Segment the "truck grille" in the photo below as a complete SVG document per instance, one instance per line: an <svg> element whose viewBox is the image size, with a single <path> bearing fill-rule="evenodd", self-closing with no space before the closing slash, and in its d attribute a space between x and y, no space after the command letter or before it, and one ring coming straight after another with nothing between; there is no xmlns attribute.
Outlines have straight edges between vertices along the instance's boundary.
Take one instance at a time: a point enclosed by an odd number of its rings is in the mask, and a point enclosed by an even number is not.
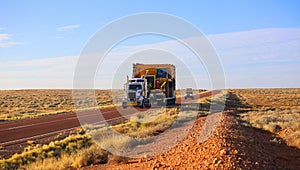
<svg viewBox="0 0 300 170"><path fill-rule="evenodd" d="M130 101L135 101L136 97L136 93L134 92L129 92L128 95Z"/></svg>

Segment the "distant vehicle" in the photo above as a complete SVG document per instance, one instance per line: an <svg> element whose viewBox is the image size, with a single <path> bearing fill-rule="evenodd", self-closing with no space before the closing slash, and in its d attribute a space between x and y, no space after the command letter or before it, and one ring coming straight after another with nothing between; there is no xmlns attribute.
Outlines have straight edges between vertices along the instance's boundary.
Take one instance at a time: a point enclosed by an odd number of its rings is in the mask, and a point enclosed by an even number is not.
<svg viewBox="0 0 300 170"><path fill-rule="evenodd" d="M143 64L137 63L133 65L133 74L131 79L127 78L127 81L125 85L125 96L122 101L122 107L125 108L128 106L137 106L142 108L145 107L150 107L154 104L161 106L166 105L170 105L175 104L176 99L175 80L175 66L171 64Z"/></svg>
<svg viewBox="0 0 300 170"><path fill-rule="evenodd" d="M187 88L186 91L185 95L185 99L190 98L194 99L194 95L193 90L192 88Z"/></svg>

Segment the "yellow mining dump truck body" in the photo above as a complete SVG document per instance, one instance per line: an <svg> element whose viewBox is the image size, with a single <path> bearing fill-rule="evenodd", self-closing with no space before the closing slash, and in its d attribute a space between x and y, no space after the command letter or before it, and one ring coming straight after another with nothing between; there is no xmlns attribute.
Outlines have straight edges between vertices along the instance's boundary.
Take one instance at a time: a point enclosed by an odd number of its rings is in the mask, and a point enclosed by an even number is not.
<svg viewBox="0 0 300 170"><path fill-rule="evenodd" d="M176 74L175 66L171 64L145 64L135 63L137 64L133 64L133 73L132 78L146 78L148 83L147 87L149 92L151 93L152 101L156 102L160 102L160 101L168 105L169 104L175 104L176 96L175 92L176 88L175 76Z"/></svg>

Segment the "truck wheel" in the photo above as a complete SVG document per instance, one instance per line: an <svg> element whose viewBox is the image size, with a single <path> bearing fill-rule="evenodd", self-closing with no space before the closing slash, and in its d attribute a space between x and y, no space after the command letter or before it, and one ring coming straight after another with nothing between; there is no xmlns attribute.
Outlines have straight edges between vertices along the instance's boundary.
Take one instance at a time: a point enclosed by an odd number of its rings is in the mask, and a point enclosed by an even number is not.
<svg viewBox="0 0 300 170"><path fill-rule="evenodd" d="M122 103L122 108L125 109L127 108L127 103L125 102L126 103Z"/></svg>
<svg viewBox="0 0 300 170"><path fill-rule="evenodd" d="M145 107L149 108L150 106L151 108L151 103L149 99L144 99L144 103Z"/></svg>
<svg viewBox="0 0 300 170"><path fill-rule="evenodd" d="M143 100L140 107L140 108L144 108L145 106L145 104Z"/></svg>

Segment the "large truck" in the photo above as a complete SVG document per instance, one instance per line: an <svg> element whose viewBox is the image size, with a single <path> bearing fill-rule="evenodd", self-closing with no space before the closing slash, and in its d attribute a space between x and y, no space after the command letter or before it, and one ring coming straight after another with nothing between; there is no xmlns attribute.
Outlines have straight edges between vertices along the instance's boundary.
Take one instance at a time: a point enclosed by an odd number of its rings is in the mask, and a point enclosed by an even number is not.
<svg viewBox="0 0 300 170"><path fill-rule="evenodd" d="M175 66L171 64L143 64L137 63L133 65L133 69L132 78L129 79L128 76L124 88L125 86L125 96L122 101L122 107L125 108L128 106L149 107L153 105L163 106L175 104L176 98L176 88L175 77L176 73L175 70Z"/></svg>
<svg viewBox="0 0 300 170"><path fill-rule="evenodd" d="M185 99L189 98L194 99L194 93L192 88L187 88L186 91L185 95Z"/></svg>

